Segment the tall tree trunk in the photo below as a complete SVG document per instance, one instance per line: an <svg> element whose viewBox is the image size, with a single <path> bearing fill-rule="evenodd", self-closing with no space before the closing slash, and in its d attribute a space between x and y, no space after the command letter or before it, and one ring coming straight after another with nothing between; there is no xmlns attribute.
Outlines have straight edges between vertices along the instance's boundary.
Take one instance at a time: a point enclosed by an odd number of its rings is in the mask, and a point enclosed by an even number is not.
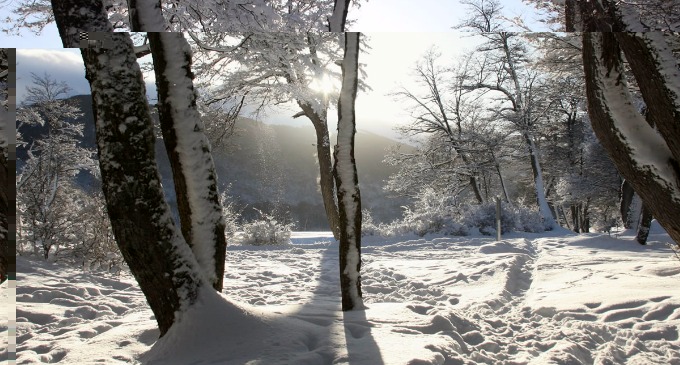
<svg viewBox="0 0 680 365"><path fill-rule="evenodd" d="M509 204L510 202L505 181L502 174L500 165L496 160L495 155L494 158L496 171L499 177L499 180L503 194L504 202Z"/></svg>
<svg viewBox="0 0 680 365"><path fill-rule="evenodd" d="M524 138L528 148L534 181L535 191L537 204L545 225L547 228L551 229L555 228L556 224L551 210L548 204L545 192L544 182L537 149L531 137L528 133L524 133Z"/></svg>
<svg viewBox="0 0 680 365"><path fill-rule="evenodd" d="M0 154L0 282L16 278L16 234L11 227L16 221L16 192L14 184L10 185L9 175L12 170L12 177L16 168L14 145L9 141L14 141L14 127L9 125L16 120L15 104L11 102L11 90L16 89L16 49L1 49L0 54L0 82L4 88L0 94L6 107L0 107L0 137L4 142Z"/></svg>
<svg viewBox="0 0 680 365"><path fill-rule="evenodd" d="M330 140L326 115L319 115L312 106L306 103L298 101L298 104L314 126L317 138L316 145L320 177L319 183L327 219L331 230L336 240L340 239L339 209L336 200L336 189L333 172L333 164L331 156Z"/></svg>
<svg viewBox="0 0 680 365"><path fill-rule="evenodd" d="M86 32L113 32L113 28L109 22L101 0L93 0L84 2L79 0L51 0L52 10L64 48L81 48L81 33Z"/></svg>
<svg viewBox="0 0 680 365"><path fill-rule="evenodd" d="M13 272L10 268L10 261L12 258L10 255L10 236L14 232L10 232L8 223L9 221L9 197L12 195L9 190L13 188L9 182L8 175L8 160L5 155L6 151L0 151L0 282L5 281L9 272ZM3 128L0 133L7 135L8 131ZM4 111L0 111L3 114L8 114ZM2 115L0 118L1 119L6 115Z"/></svg>
<svg viewBox="0 0 680 365"><path fill-rule="evenodd" d="M664 128L657 124L658 131L652 128L633 105L625 79L618 39L628 42L627 36L605 32L601 33L583 33L583 54L589 115L596 135L624 178L628 180L652 213L675 241L680 246L680 195L680 152L674 149L680 136L672 126ZM660 78L653 83L660 85L672 96L671 86L676 85L679 78L676 68L675 73L668 73L672 69L665 61L666 53L658 51L659 47L643 42L637 44L646 51L629 55L629 58L641 58L645 61L635 60L635 65L646 64L648 69L645 74L642 69L637 71L640 76L635 75L638 84L652 83L651 78ZM650 115L674 115L673 106L674 100L658 100L647 105ZM640 85L640 89L643 94L648 93L649 86ZM679 123L673 119L662 123ZM650 36L652 43L659 41ZM634 48L628 44L625 48Z"/></svg>
<svg viewBox="0 0 680 365"><path fill-rule="evenodd" d="M355 103L358 81L358 62L360 33L345 33L345 51L342 63L342 72L343 78L341 91L338 103L338 135L335 150L335 158L334 173L336 181L340 221L340 278L342 298L342 311L364 308L362 297L360 276L361 260L361 226L362 222L361 201L354 151L356 129L355 110Z"/></svg>
<svg viewBox="0 0 680 365"><path fill-rule="evenodd" d="M623 180L620 191L620 207L621 219L623 223L625 229L631 229L630 221L630 217L631 209L633 203L633 199L635 195L633 188L627 180Z"/></svg>
<svg viewBox="0 0 680 365"><path fill-rule="evenodd" d="M652 217L651 211L643 205L642 208L642 212L637 232L636 239L638 243L642 245L646 245L651 225Z"/></svg>
<svg viewBox="0 0 680 365"><path fill-rule="evenodd" d="M195 302L199 291L205 285L202 273L191 251L174 223L162 191L161 182L154 156L154 140L153 127L141 71L137 63L132 43L127 32L103 35L109 47L81 49L86 71L86 77L90 83L95 114L95 127L103 190L114 235L125 261L139 284L154 314L162 337L178 317Z"/></svg>
<svg viewBox="0 0 680 365"><path fill-rule="evenodd" d="M221 291L223 287L226 248L225 227L217 185L217 178L208 140L204 133L204 127L196 103L197 98L193 85L193 74L191 70L191 50L182 33L155 33L148 33L153 60L159 99L159 112L161 128L172 171L181 225L181 231L186 241L190 246L207 279L217 291Z"/></svg>
<svg viewBox="0 0 680 365"><path fill-rule="evenodd" d="M329 20L329 32L345 32L345 25L349 7L351 0L335 0L334 9L332 14Z"/></svg>
<svg viewBox="0 0 680 365"><path fill-rule="evenodd" d="M204 128L196 103L197 98L193 85L193 80L191 50L182 33L165 33L164 19L161 12L161 1L155 1L151 7L136 0L131 0L129 4L130 12L130 20L133 31L147 31L155 72L159 103L159 117L164 142L171 166L182 234L192 250L207 279L217 291L222 291L226 250L225 225L217 185L217 178L208 140L204 133Z"/></svg>
<svg viewBox="0 0 680 365"><path fill-rule="evenodd" d="M580 222L579 215L579 210L577 205L576 204L572 204L570 208L572 217L571 216L572 220L573 231L577 233L581 233L581 228L579 222Z"/></svg>

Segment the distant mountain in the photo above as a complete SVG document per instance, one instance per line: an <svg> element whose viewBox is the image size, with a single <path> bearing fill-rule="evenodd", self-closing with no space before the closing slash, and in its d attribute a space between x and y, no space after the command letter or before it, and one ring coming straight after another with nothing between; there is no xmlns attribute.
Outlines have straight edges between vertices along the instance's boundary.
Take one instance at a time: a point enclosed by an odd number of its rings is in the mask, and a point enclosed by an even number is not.
<svg viewBox="0 0 680 365"><path fill-rule="evenodd" d="M316 160L315 133L311 123L305 127L297 127L282 125L270 125L242 117L237 123L237 133L222 145L213 146L213 155L218 175L218 182L222 190L227 190L230 197L241 209L245 220L256 216L255 208L268 212L274 209L290 213L290 218L303 230L328 230L317 180L319 175ZM356 156L363 207L370 209L376 221L390 221L401 215L401 206L407 202L403 199L390 197L383 189L386 180L396 169L382 162L389 147L400 143L373 133L358 131L356 138ZM94 118L89 94L70 98L81 107L84 116L71 122L85 124L83 146L95 148ZM160 134L156 144L156 154L165 192L171 205L175 207L174 189L170 167ZM25 138L36 138L42 131L22 129ZM84 186L98 185L91 177L84 177L78 180ZM17 150L18 159L26 158L25 151ZM336 138L331 135L331 142Z"/></svg>

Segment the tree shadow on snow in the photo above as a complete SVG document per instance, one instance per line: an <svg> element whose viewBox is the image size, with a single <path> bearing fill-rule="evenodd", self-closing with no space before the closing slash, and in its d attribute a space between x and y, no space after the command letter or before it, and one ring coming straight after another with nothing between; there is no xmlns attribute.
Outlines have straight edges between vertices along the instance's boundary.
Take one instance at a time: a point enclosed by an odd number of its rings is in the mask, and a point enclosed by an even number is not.
<svg viewBox="0 0 680 365"><path fill-rule="evenodd" d="M371 333L371 323L368 322L365 310L354 310L356 311L343 312L343 320L348 357L348 362L351 365L368 364L382 365L384 364L379 347Z"/></svg>
<svg viewBox="0 0 680 365"><path fill-rule="evenodd" d="M379 346L371 332L372 324L368 321L365 310L359 310L347 312L341 312L341 300L339 276L338 247L336 242L322 251L322 256L320 260L320 273L312 296L299 310L293 317L308 321L322 321L317 323L325 326L325 339L319 339L315 341L322 344L323 340L342 342L342 338L333 333L333 324L342 324L344 333L344 343L334 343L329 346L340 347L345 346L347 353L346 358L337 352L329 353L319 348L316 352L322 354L327 363L335 363L355 365L384 365ZM327 322L323 323L323 317L326 317ZM329 322L332 318L334 323Z"/></svg>

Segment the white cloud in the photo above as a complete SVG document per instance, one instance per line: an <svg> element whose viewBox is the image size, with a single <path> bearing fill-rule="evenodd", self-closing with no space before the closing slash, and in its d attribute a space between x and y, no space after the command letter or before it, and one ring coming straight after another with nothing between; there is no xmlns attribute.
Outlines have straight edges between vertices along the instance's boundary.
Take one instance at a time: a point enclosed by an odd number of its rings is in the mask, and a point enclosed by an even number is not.
<svg viewBox="0 0 680 365"><path fill-rule="evenodd" d="M85 94L89 94L89 85L85 77L85 72L83 63L78 50L74 50L28 49L17 49L17 102L20 103L24 100L26 93L26 86L31 85L32 81L31 73L41 76L47 74L56 80L66 82L72 90L72 95Z"/></svg>

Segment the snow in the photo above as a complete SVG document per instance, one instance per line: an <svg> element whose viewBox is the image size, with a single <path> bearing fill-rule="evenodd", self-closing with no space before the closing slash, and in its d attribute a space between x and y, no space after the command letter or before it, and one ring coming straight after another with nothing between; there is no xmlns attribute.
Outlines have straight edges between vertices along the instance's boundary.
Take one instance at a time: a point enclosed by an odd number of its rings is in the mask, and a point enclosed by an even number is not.
<svg viewBox="0 0 680 365"><path fill-rule="evenodd" d="M0 285L0 306L2 309L2 313L0 316L0 361L12 359L16 348L16 341L15 337L16 329L16 280L7 280Z"/></svg>
<svg viewBox="0 0 680 365"><path fill-rule="evenodd" d="M659 71L665 82L665 86L669 92L670 96L673 100L674 105L680 106L680 71L678 68L678 60L673 54L672 48L664 38L663 32L646 32L639 35L645 42L656 57L656 62L659 66Z"/></svg>
<svg viewBox="0 0 680 365"><path fill-rule="evenodd" d="M17 320L18 364L37 363L87 364L91 363L186 364L656 364L680 364L680 294L676 288L680 275L680 264L666 244L671 238L653 221L648 247L636 244L634 232L625 231L611 237L605 234L574 234L560 228L543 234L507 234L500 243L486 236L458 237L364 237L363 242L363 291L367 310L341 312L337 245L329 233L293 233L292 245L281 247L231 246L226 259L225 296L204 289L192 309L159 341L155 320L132 276L124 273L119 276L83 272L58 264L18 257Z"/></svg>

